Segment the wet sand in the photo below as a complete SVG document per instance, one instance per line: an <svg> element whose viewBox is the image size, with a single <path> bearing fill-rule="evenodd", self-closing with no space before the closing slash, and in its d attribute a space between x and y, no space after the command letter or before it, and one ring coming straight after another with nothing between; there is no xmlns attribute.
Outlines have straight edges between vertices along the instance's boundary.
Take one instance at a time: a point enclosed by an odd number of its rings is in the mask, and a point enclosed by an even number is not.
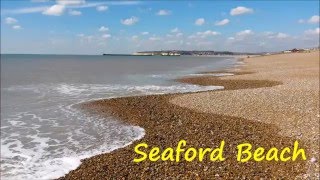
<svg viewBox="0 0 320 180"><path fill-rule="evenodd" d="M314 128L319 127L319 122L308 118L312 116L316 117L315 110L319 108L318 99L314 99L306 104L298 106L302 112L309 111L311 114L303 119L307 125L293 124L293 120L288 118L287 113L290 112L290 107L296 107L294 99L299 99L310 94L296 94L295 90L299 92L304 90L309 91L313 98L319 97L319 85L313 81L318 78L319 69L314 65L319 65L319 60L314 58L319 54L312 53L308 54L299 54L300 61L307 61L302 63L294 61L293 66L297 68L294 74L290 74L292 68L292 62L282 62L283 56L292 56L288 54L244 59L245 64L240 71L227 71L234 73L234 76L222 77L203 76L189 77L178 80L182 82L206 85L225 85L225 90L194 93L129 97L95 101L82 104L78 108L104 116L113 116L128 124L140 126L145 129L146 134L143 138L124 148L118 149L112 152L95 156L84 160L78 168L59 179L215 179L230 179L276 178L293 179L297 177L305 178L309 176L314 178L318 162L310 162L310 157L318 158L316 148L319 141L317 132ZM138 156L134 151L135 145L144 142L151 146L157 146L162 148L175 147L181 138L187 141L187 147L216 147L223 139L226 143L224 154L226 160L222 162L212 162L206 159L202 162L196 160L191 162L182 161L178 163L169 161L160 161L156 162L144 161L140 163L134 163L133 159ZM307 153L307 161L285 162L260 162L250 161L246 163L241 163L236 160L237 151L236 146L247 141L252 144L254 148L261 146L267 149L273 147L280 149L287 146L292 147L294 140L299 140L299 146L305 148ZM285 78L303 82L311 87L294 86L297 89L288 89ZM286 77L279 78L275 69L281 64L279 71L286 71ZM264 111L270 107L275 107L274 103L284 103L276 110ZM293 133L304 133L301 137L290 134ZM288 97L286 89L293 94ZM304 132L307 128L314 133ZM293 131L296 126L300 126L298 130ZM292 112L296 113L296 109L292 108ZM278 93L272 94L278 89ZM285 128L282 124L288 124ZM286 114L280 116L281 112ZM298 116L294 122L298 121ZM318 143L313 145L309 143Z"/></svg>

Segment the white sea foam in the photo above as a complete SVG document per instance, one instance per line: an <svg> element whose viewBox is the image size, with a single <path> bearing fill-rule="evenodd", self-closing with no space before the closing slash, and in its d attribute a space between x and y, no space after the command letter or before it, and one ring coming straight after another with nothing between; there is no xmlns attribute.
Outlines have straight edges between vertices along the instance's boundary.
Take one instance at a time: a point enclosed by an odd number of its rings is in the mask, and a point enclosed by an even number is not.
<svg viewBox="0 0 320 180"><path fill-rule="evenodd" d="M136 126L130 126L124 125L118 121L111 118L106 119L96 116L89 116L72 107L75 104L95 99L139 95L155 94L180 93L204 91L222 89L222 86L202 86L186 84L160 85L147 85L95 84L72 84L62 83L58 84L38 84L22 86L13 86L3 89L6 93L35 93L24 100L33 111L25 111L24 107L20 107L20 112L3 116L8 124L3 124L3 131L5 126L5 133L1 140L1 155L3 163L1 165L2 179L50 179L59 177L76 168L81 163L81 159L90 157L99 154L109 152L128 145L144 136L144 129Z"/></svg>
<svg viewBox="0 0 320 180"><path fill-rule="evenodd" d="M102 153L106 153L118 148L126 146L130 144L134 141L144 136L144 129L137 126L127 126L113 120L104 123L105 120L100 117L87 116L78 111L68 114L69 119L79 113L78 117L79 125L75 122L63 125L60 121L49 127L54 130L58 127L58 131L68 129L61 134L66 136L60 137L59 132L54 132L56 136L48 136L45 134L48 129L40 130L46 125L42 123L42 125L29 124L25 126L21 126L16 133L10 133L10 135L1 139L1 157L3 162L1 165L2 175L2 179L51 179L61 176L80 165L80 160L86 158ZM12 118L24 118L28 117L33 120L39 119L39 117L27 113L23 113ZM86 124L91 124L92 128L87 128ZM94 133L101 133L95 136ZM32 132L27 132L29 128ZM112 137L114 134L116 137Z"/></svg>
<svg viewBox="0 0 320 180"><path fill-rule="evenodd" d="M220 86L203 86L187 84L165 85L124 85L116 84L112 85L96 84L68 84L62 83L60 84L53 84L45 85L47 84L34 85L27 87L18 86L5 89L5 90L10 91L29 91L38 92L45 91L49 94L49 91L55 91L63 95L67 95L71 97L81 96L83 98L89 97L89 99L91 95L107 95L106 99L110 94L114 94L116 96L138 94L138 95L149 94L158 94L175 93L194 92L221 89L224 87ZM215 74L217 76L228 75L230 74ZM197 75L202 75L200 74L194 74Z"/></svg>
<svg viewBox="0 0 320 180"><path fill-rule="evenodd" d="M189 76L213 76L217 77L228 76L232 76L235 74L231 73L199 73L197 74L189 74Z"/></svg>

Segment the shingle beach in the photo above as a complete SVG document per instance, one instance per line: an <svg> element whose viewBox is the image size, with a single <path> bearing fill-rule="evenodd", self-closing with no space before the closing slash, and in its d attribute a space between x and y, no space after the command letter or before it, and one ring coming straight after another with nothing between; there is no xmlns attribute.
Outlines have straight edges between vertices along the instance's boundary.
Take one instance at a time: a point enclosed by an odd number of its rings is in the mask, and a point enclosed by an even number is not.
<svg viewBox="0 0 320 180"><path fill-rule="evenodd" d="M243 59L244 64L234 69L229 69L218 73L233 73L233 76L216 77L208 75L187 77L176 80L185 83L225 86L224 90L179 94L157 95L128 97L94 101L79 105L80 109L104 116L112 116L127 124L139 126L145 129L145 136L141 139L124 148L115 150L110 153L101 154L84 160L80 166L59 179L261 179L318 179L319 173L319 51L308 53L294 53L255 57ZM187 140L187 147L216 147L223 139L226 143L224 153L227 160L220 162L212 162L207 159L201 162L197 161L188 162L184 160L179 162L163 161L152 162L148 160L134 164L133 159L138 156L134 151L134 147L138 144L144 142L151 146L156 146L162 149L169 147L176 147L180 139ZM238 144L249 142L254 148L261 146L267 149L273 147L280 149L284 147L292 147L295 140L299 140L299 146L306 150L307 158L306 162L301 160L284 162L266 161L257 162L251 161L244 163L238 162L236 158Z"/></svg>

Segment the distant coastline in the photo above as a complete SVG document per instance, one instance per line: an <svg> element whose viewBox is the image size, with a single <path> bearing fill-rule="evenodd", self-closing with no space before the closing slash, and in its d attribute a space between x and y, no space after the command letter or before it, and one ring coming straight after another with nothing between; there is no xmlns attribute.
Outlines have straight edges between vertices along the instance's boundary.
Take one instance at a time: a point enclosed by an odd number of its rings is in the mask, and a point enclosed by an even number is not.
<svg viewBox="0 0 320 180"><path fill-rule="evenodd" d="M143 51L137 52L130 54L120 54L104 53L101 55L106 56L182 56L180 55L187 56L226 56L253 55L261 55L266 54L265 52L261 53L257 53L241 52L221 51L214 51L210 50L206 51L194 50L190 51L182 50L165 50L161 51Z"/></svg>
<svg viewBox="0 0 320 180"><path fill-rule="evenodd" d="M106 56L153 56L151 55L141 55L127 54L105 54L105 53L101 55Z"/></svg>
<svg viewBox="0 0 320 180"><path fill-rule="evenodd" d="M300 49L294 48L289 50L285 50L276 52L255 52L257 53L249 52L243 52L223 51L203 50L171 50L151 51L141 51L130 54L112 54L103 53L103 55L108 56L181 56L179 55L188 56L249 56L266 55L277 54L288 53L295 52L293 53L305 52L309 52L315 50L319 50L319 46L315 48L306 48Z"/></svg>
<svg viewBox="0 0 320 180"><path fill-rule="evenodd" d="M265 52L254 53L248 52L241 52L223 51L204 50L163 50L159 51L144 51L133 53L136 55L175 55L179 54L180 55L186 55L197 56L216 55L258 55L265 54Z"/></svg>

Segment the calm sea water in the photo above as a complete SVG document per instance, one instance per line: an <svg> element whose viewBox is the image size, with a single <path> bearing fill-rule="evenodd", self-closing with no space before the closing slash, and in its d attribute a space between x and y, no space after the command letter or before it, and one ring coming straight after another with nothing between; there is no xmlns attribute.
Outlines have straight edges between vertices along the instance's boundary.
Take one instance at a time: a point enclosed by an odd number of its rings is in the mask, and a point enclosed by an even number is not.
<svg viewBox="0 0 320 180"><path fill-rule="evenodd" d="M78 166L81 159L105 152L109 152L113 150L127 145L144 136L144 130L139 127L125 125L112 117L106 118L97 117L86 114L73 107L73 105L83 102L96 99L138 95L213 90L220 87L183 84L172 81L172 79L201 71L214 70L231 67L236 63L235 59L226 57L188 57L184 56L174 57L149 56L145 57L119 56L86 56L64 55L1 55L1 179L47 179L59 177Z"/></svg>

